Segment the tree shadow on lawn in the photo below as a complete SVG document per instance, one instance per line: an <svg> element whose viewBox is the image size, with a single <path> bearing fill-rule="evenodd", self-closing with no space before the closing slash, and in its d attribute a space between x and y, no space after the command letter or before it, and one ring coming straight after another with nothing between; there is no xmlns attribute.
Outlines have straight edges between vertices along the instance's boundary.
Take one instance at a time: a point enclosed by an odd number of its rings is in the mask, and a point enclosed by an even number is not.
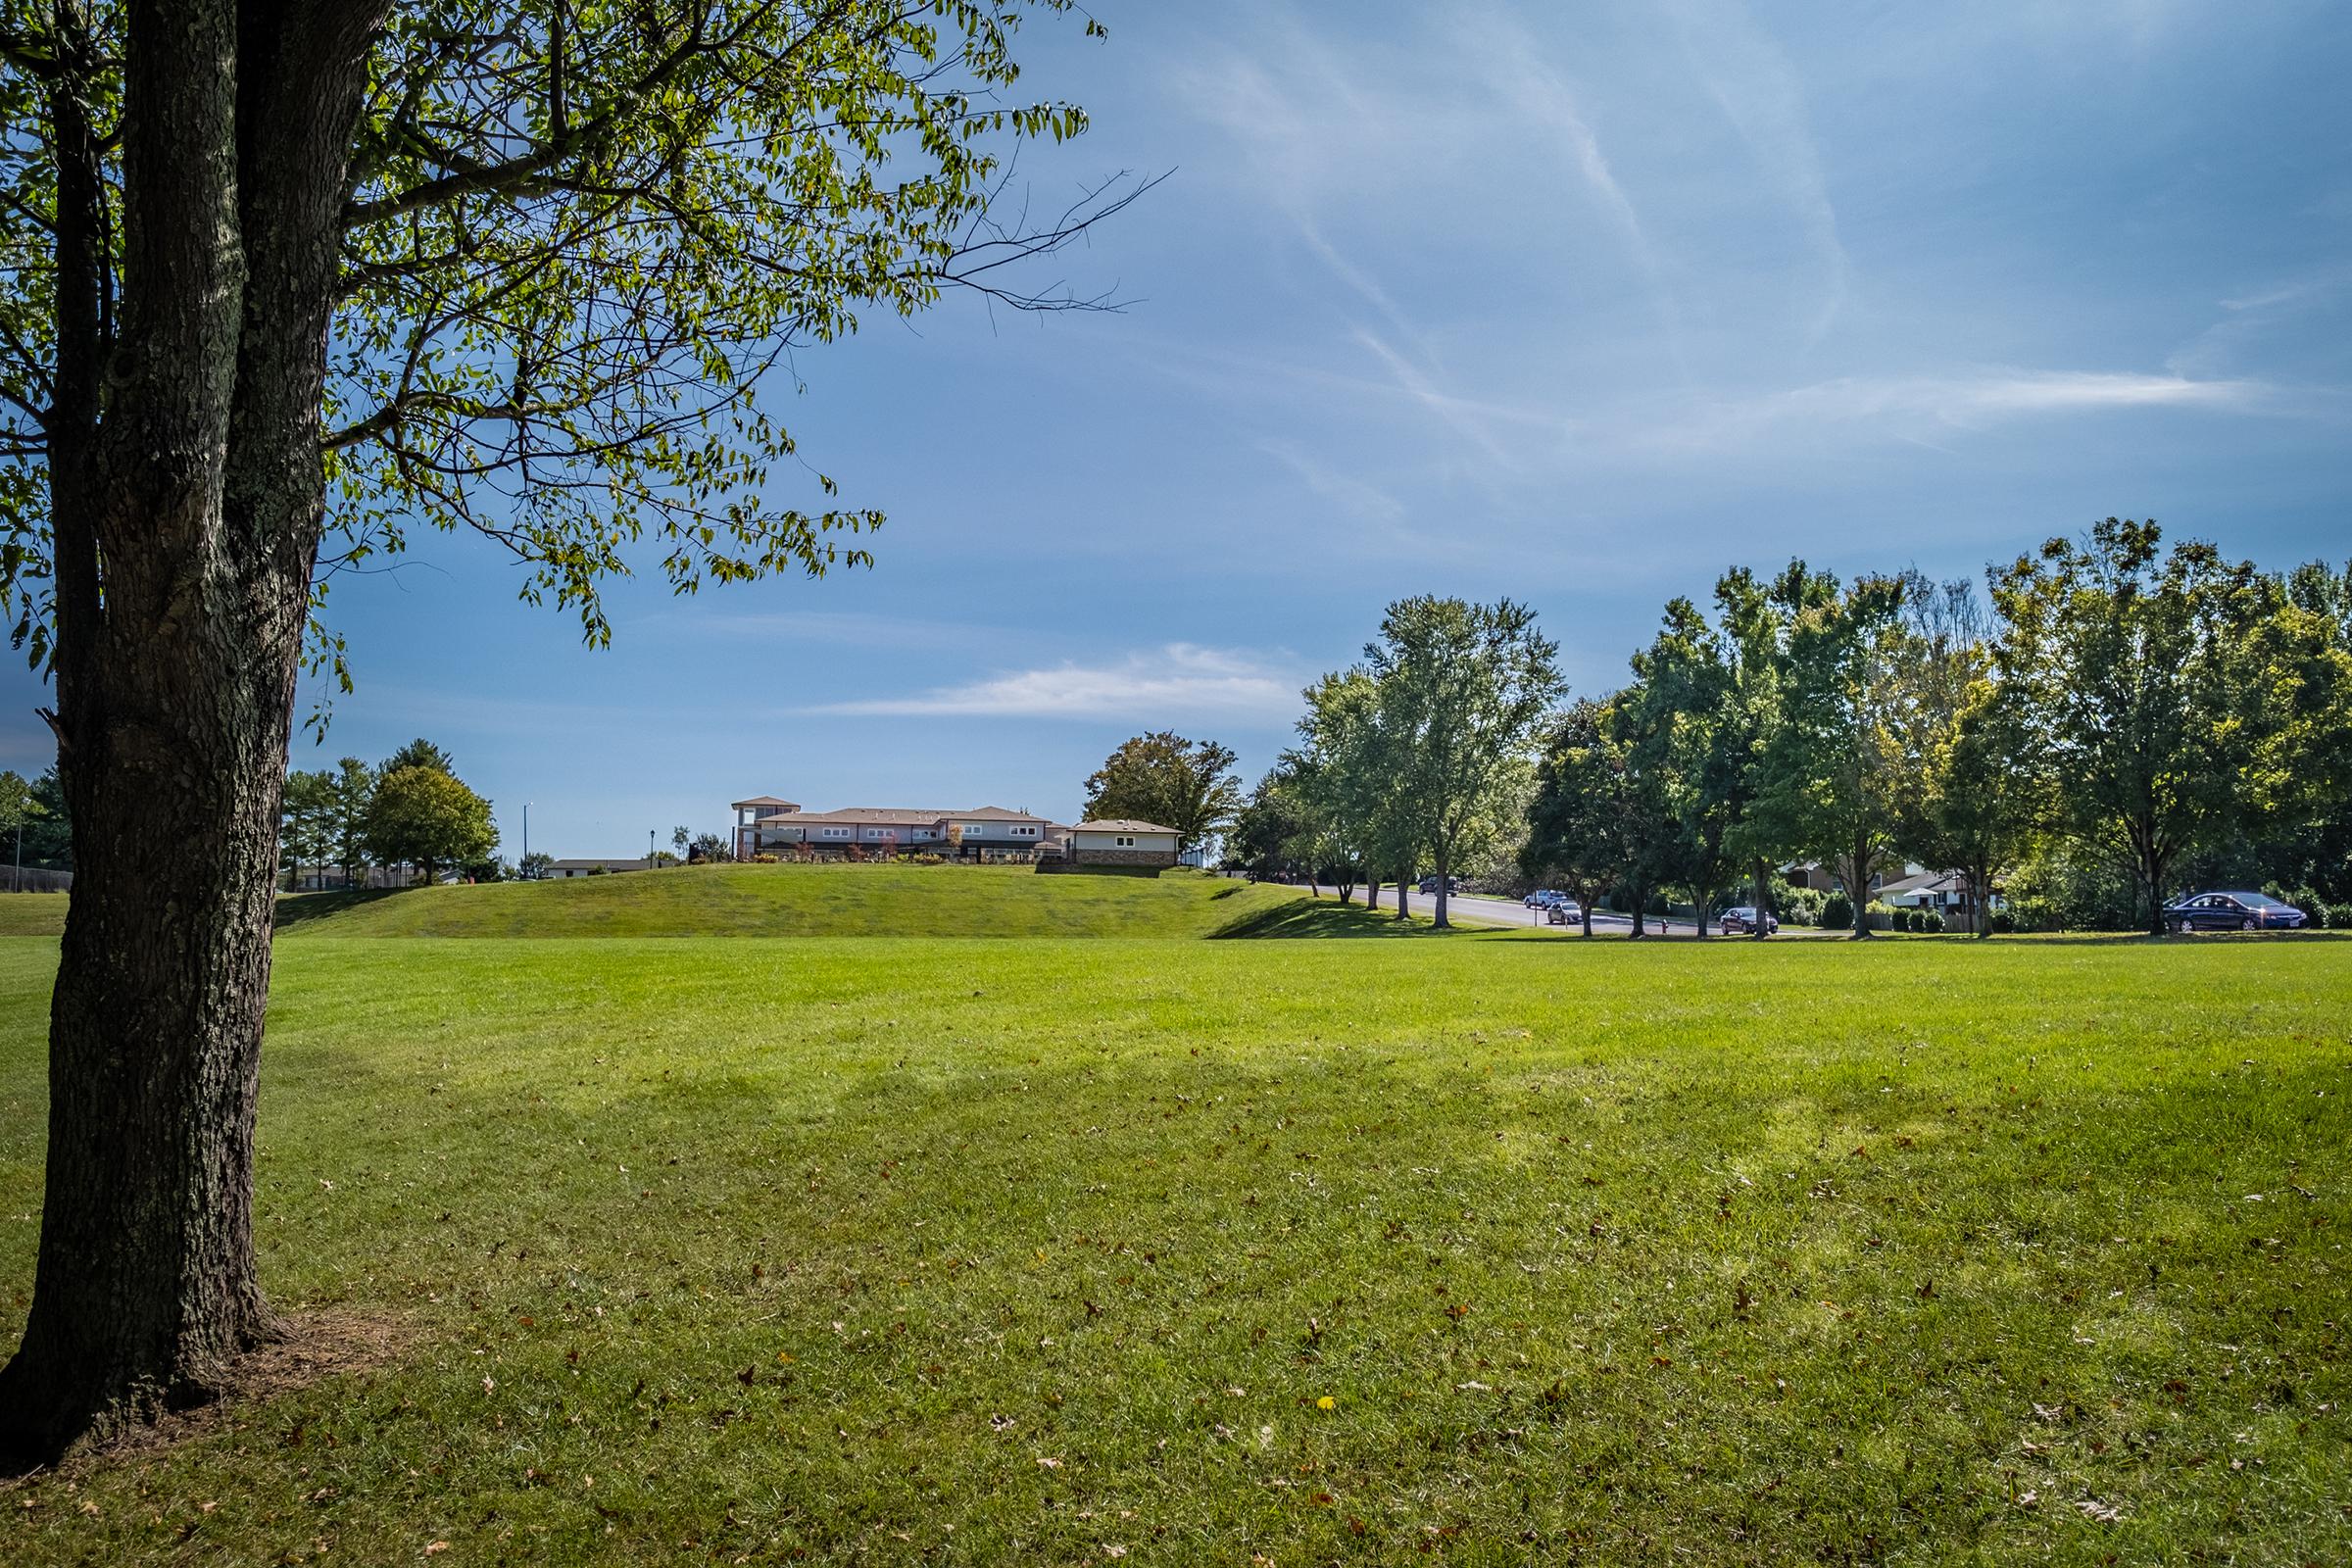
<svg viewBox="0 0 2352 1568"><path fill-rule="evenodd" d="M274 930L281 931L308 922L330 917L350 909L414 890L377 888L279 895L274 909Z"/></svg>
<svg viewBox="0 0 2352 1568"><path fill-rule="evenodd" d="M1397 921L1391 912L1366 909L1358 905L1317 900L1302 900L1240 916L1209 933L1209 940L1279 939L1334 939L1426 937L1435 935L1473 934L1474 928L1457 928L1457 932L1440 932L1422 920Z"/></svg>

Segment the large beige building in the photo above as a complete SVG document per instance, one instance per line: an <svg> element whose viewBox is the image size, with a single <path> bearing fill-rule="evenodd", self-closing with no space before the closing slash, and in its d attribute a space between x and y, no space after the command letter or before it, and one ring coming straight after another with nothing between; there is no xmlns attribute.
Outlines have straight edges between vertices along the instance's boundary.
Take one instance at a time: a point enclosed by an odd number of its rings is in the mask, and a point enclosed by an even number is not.
<svg viewBox="0 0 2352 1568"><path fill-rule="evenodd" d="M1021 859L1033 858L1044 846L1058 841L1066 831L1045 817L1001 808L845 808L821 812L806 811L797 804L770 795L733 803L736 857L747 860L760 854L841 858L919 853L968 859Z"/></svg>

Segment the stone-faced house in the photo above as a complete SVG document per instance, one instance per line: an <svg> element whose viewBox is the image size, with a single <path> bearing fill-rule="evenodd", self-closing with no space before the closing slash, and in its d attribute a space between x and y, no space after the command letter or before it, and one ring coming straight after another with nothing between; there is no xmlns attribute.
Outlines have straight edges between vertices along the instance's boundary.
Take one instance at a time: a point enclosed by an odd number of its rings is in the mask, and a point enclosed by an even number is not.
<svg viewBox="0 0 2352 1568"><path fill-rule="evenodd" d="M1178 833L1174 828L1131 819L1101 819L1077 823L1069 832L1064 853L1070 865L1128 866L1166 868L1178 864Z"/></svg>

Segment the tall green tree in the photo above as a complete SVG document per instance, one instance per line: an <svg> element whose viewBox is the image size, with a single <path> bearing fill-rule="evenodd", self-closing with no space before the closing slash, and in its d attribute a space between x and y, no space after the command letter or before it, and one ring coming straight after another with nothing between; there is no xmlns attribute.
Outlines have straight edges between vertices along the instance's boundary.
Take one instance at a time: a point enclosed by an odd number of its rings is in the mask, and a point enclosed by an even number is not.
<svg viewBox="0 0 2352 1568"><path fill-rule="evenodd" d="M1895 755L1894 848L1927 865L1961 871L1967 883L1972 929L1979 938L1990 935L1989 903L1998 882L2031 853L2047 805L2043 782L2027 760L2031 744L2022 693L1994 679L1993 621L1973 583L1964 578L1938 583L1910 571L1902 575L1903 609L1886 636L1894 696L1888 723Z"/></svg>
<svg viewBox="0 0 2352 1568"><path fill-rule="evenodd" d="M357 886L364 867L368 864L367 825L379 775L357 758L348 757L340 759L334 771L330 816L333 859L344 871L347 886Z"/></svg>
<svg viewBox="0 0 2352 1568"><path fill-rule="evenodd" d="M1541 727L1566 690L1557 666L1557 645L1538 631L1533 611L1507 599L1489 605L1424 595L1391 604L1376 641L1365 647L1365 667L1373 682L1379 746L1395 780L1401 813L1428 854L1436 881L1435 924L1447 927L1448 878L1468 854L1522 810L1534 770L1532 753Z"/></svg>
<svg viewBox="0 0 2352 1568"><path fill-rule="evenodd" d="M1762 760L1778 720L1786 668L1783 633L1787 620L1772 591L1744 568L1734 568L1717 581L1713 622L1686 598L1671 601L1652 644L1633 660L1634 682L1626 689L1623 718L1636 738L1632 767L1654 782L1675 826L1665 872L1691 890L1698 937L1709 935L1713 897L1750 863L1761 891L1770 887L1763 861L1774 848L1772 824L1755 809ZM1764 936L1767 926L1759 919L1754 934Z"/></svg>
<svg viewBox="0 0 2352 1568"><path fill-rule="evenodd" d="M1926 793L1912 844L1929 863L1960 869L1968 884L1972 930L1979 939L1991 935L1992 902L2007 878L2034 854L2052 816L2052 779L2029 760L2034 738L2021 692L1982 675L1967 687L1955 722L1925 759Z"/></svg>
<svg viewBox="0 0 2352 1568"><path fill-rule="evenodd" d="M1905 596L1902 581L1891 576L1864 576L1839 591L1836 579L1794 563L1781 575L1773 592L1789 612L1778 721L1756 767L1758 818L1781 843L1803 846L1832 865L1850 897L1855 938L1868 938L1867 910L1873 880L1893 848L1901 774L1897 722L1900 691L1889 642Z"/></svg>
<svg viewBox="0 0 2352 1568"><path fill-rule="evenodd" d="M446 771L425 765L410 765L385 774L374 791L367 817L366 840L370 857L378 862L416 864L429 887L441 868L483 859L498 843L490 803Z"/></svg>
<svg viewBox="0 0 2352 1568"><path fill-rule="evenodd" d="M328 572L400 550L409 528L474 529L522 563L524 597L574 612L592 643L610 638L599 584L642 560L676 591L862 561L872 512L789 506L792 443L758 393L795 345L837 339L872 311L910 316L961 285L1020 307L1082 308L1068 293L1025 297L1013 262L1066 244L1113 201L1086 200L1034 225L997 209L1008 140L1082 131L1079 110L1015 98L1014 28L1065 0L684 0L667 6L418 0L9 0L0 6L0 237L12 279L0 312L0 599L21 639L51 671L77 873L51 1013L49 1164L33 1297L22 1342L0 1379L0 1443L39 1456L86 1430L207 1396L238 1353L276 1332L255 1274L250 1217L254 1098L269 973L275 842L297 673L306 653L340 673L340 641L309 635Z"/></svg>
<svg viewBox="0 0 2352 1568"><path fill-rule="evenodd" d="M25 863L72 871L74 865L71 809L56 768L52 766L35 779L30 786L32 797L41 809L23 827Z"/></svg>
<svg viewBox="0 0 2352 1568"><path fill-rule="evenodd" d="M23 849L23 833L26 826L46 813L33 786L13 770L0 771L0 835L9 839L13 866L21 861Z"/></svg>
<svg viewBox="0 0 2352 1568"><path fill-rule="evenodd" d="M1231 825L1245 799L1239 776L1231 771L1236 758L1233 750L1213 741L1195 742L1165 730L1132 738L1119 746L1088 779L1085 811L1089 819L1120 818L1147 821L1176 830L1180 854L1196 850Z"/></svg>
<svg viewBox="0 0 2352 1568"><path fill-rule="evenodd" d="M419 766L432 768L456 776L454 758L445 749L423 737L418 737L404 745L377 766L377 773L387 775L405 768Z"/></svg>
<svg viewBox="0 0 2352 1568"><path fill-rule="evenodd" d="M1592 936L1594 906L1616 886L1636 880L1647 823L1635 796L1630 749L1618 739L1619 723L1610 699L1583 698L1570 705L1550 733L1538 762L1528 811L1529 834L1520 854L1520 867L1530 879L1556 879L1581 906L1583 935Z"/></svg>
<svg viewBox="0 0 2352 1568"><path fill-rule="evenodd" d="M2055 539L1997 573L1992 597L2004 626L1995 650L2000 679L2022 694L2032 718L2028 753L2042 771L2059 828L2082 846L2131 867L2148 930L2161 931L2175 864L2186 854L2230 837L2260 809L2255 765L2262 725L2261 670L2252 646L2267 604L2259 573L2247 563L2227 563L2211 545L2185 540L2165 551L2157 523L2107 518L2081 541Z"/></svg>
<svg viewBox="0 0 2352 1568"><path fill-rule="evenodd" d="M1383 879L1396 883L1396 918L1409 919L1409 892L1425 850L1405 799L1377 681L1361 667L1326 674L1304 692L1306 710L1298 723L1298 784L1305 808L1348 857L1365 869L1367 907L1377 909Z"/></svg>
<svg viewBox="0 0 2352 1568"><path fill-rule="evenodd" d="M330 770L290 771L284 786L281 809L280 850L290 878L299 879L307 869L314 875L336 852L335 816L338 801L337 777Z"/></svg>
<svg viewBox="0 0 2352 1568"><path fill-rule="evenodd" d="M1263 775L1239 812L1225 840L1225 864L1245 868L1254 880L1284 879L1296 873L1313 834L1313 824L1302 791L1298 760L1288 756Z"/></svg>

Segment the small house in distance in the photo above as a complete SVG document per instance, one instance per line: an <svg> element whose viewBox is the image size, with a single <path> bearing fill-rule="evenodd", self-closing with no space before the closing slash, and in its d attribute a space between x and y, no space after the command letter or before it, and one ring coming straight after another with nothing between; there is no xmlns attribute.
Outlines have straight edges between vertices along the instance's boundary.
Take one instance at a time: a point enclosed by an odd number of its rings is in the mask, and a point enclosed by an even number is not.
<svg viewBox="0 0 2352 1568"><path fill-rule="evenodd" d="M646 869L650 861L643 858L588 858L558 859L549 863L542 876L547 879L566 879L583 876L631 872Z"/></svg>
<svg viewBox="0 0 2352 1568"><path fill-rule="evenodd" d="M1069 865L1166 868L1178 864L1178 832L1173 828L1149 822L1127 819L1102 819L1080 822L1068 831L1065 853Z"/></svg>

